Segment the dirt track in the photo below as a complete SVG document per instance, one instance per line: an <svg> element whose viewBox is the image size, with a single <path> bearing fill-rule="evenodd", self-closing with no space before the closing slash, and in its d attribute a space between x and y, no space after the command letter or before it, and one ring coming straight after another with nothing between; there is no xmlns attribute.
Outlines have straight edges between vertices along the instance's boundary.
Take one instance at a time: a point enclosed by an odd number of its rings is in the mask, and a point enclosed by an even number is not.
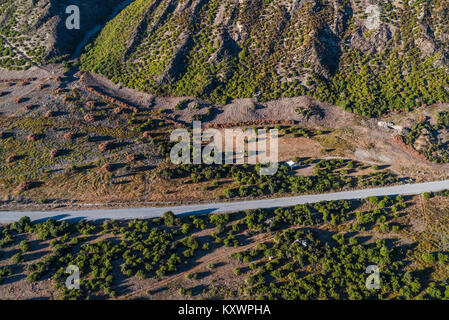
<svg viewBox="0 0 449 320"><path fill-rule="evenodd" d="M306 96L284 99L262 103L256 103L251 99L237 99L226 105L212 105L204 101L188 97L157 97L113 84L102 76L86 73L79 82L85 85L96 86L108 94L136 106L158 110L162 109L167 110L166 116L188 126L192 123L194 114L206 114L206 109L211 108L211 115L204 118L205 126L220 128L234 126L248 126L258 125L263 126L289 122L304 127L335 130L339 138L328 147L338 149L345 143L346 150L341 150L330 156L342 156L362 161L370 161L390 165L392 170L413 178L419 182L449 178L449 164L443 165L423 161L422 157L405 148L401 148L394 139L394 133L379 127L376 119L367 119L344 111L340 108L329 104L320 102ZM320 109L323 116L313 116L309 118L299 115L296 111L297 107L308 108L312 106ZM182 101L187 101L187 107L181 110L176 110L175 106ZM291 144L288 148L293 154L297 146ZM192 108L196 103L200 108Z"/></svg>
<svg viewBox="0 0 449 320"><path fill-rule="evenodd" d="M278 100L265 103L256 103L250 99L238 99L226 105L213 105L205 101L188 97L157 97L130 89L121 87L100 76L86 73L79 79L73 70L62 77L64 70L59 66L49 66L51 73L44 70L34 69L24 72L2 72L0 80L36 78L27 85L23 86L18 82L10 88L3 88L4 84L0 84L1 90L12 91L0 99L0 112L5 116L28 117L43 117L50 110L62 113L57 119L74 120L74 115L83 121L83 113L69 111L64 101L65 95L75 89L80 91L84 101L94 100L96 95L84 88L90 87L101 93L100 101L106 100L113 107L104 111L113 113L115 101L119 101L146 114L153 119L162 118L168 119L174 124L182 124L190 128L194 115L206 115L209 110L209 116L202 117L204 126L218 127L241 126L271 126L280 123L316 130L321 129L326 134L318 134L311 138L295 137L286 134L281 137L279 145L279 161L285 161L297 157L314 158L342 157L387 166L391 171L396 172L401 176L411 177L417 182L441 180L449 178L449 164L441 165L427 162L408 150L400 147L393 139L394 133L378 126L377 119L366 119L344 111L340 108L305 97ZM174 199L174 195L181 191L177 187L163 197L158 197L159 189L151 189L154 196L150 201L161 202L180 201L179 195ZM109 127L123 126L127 118L117 114L112 122L106 117L100 124ZM315 115L308 118L295 112L298 107L307 108L311 106L321 111L320 117ZM87 199L85 203L99 202L111 202L109 198L102 199ZM13 101L21 96L30 100L18 104ZM184 108L174 108L181 101L186 102ZM198 197L193 201L200 202L201 193L198 188ZM36 105L31 111L27 109L27 105ZM41 84L49 85L44 89L38 89ZM59 90L63 90L61 94L54 94Z"/></svg>

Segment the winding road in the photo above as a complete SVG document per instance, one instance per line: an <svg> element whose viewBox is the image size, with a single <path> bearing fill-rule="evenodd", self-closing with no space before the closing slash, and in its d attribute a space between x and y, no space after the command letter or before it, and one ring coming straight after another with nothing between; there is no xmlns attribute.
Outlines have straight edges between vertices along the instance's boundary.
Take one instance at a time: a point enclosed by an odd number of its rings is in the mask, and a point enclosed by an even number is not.
<svg viewBox="0 0 449 320"><path fill-rule="evenodd" d="M416 184L409 184L387 187L358 190L330 193L269 199L215 203L166 207L111 209L76 210L66 211L0 211L0 223L8 223L16 221L25 216L29 216L32 221L42 221L51 218L58 220L80 220L84 219L91 220L118 219L140 219L160 217L167 211L171 211L177 215L191 215L234 212L243 210L254 209L262 209L293 206L299 204L313 203L325 201L363 199L372 196L417 195L427 192L436 192L449 189L449 180L440 181Z"/></svg>

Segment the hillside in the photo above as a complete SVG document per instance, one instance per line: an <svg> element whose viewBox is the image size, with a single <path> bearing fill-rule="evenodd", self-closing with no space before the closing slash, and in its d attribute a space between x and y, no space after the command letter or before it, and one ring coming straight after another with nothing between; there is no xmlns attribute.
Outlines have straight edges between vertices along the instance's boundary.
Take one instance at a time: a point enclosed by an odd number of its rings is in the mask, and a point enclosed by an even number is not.
<svg viewBox="0 0 449 320"><path fill-rule="evenodd" d="M58 61L58 58L70 56L94 26L104 24L118 4L128 2L124 0L111 0L105 1L97 0L0 0L0 66L6 68L20 70L28 68L33 64L39 64L51 61ZM80 30L68 30L65 25L65 20L68 16L65 12L66 7L70 5L77 5L80 9L81 17Z"/></svg>
<svg viewBox="0 0 449 320"><path fill-rule="evenodd" d="M441 0L0 0L0 300L86 299L91 300L157 300L155 305L184 318L204 316L162 306L161 300L204 300L217 300L236 309L245 300L257 307L254 301L287 300L449 300L449 2ZM70 5L80 6L81 30L67 30L65 8ZM263 169L267 158L278 170L270 176ZM201 135L197 133L195 121L201 121ZM303 305L290 304L298 311Z"/></svg>
<svg viewBox="0 0 449 320"><path fill-rule="evenodd" d="M156 94L200 97L223 103L230 98L256 97L260 100L306 95L341 106L348 110L368 116L376 116L388 110L408 110L414 107L439 101L449 101L447 63L449 3L441 0L409 1L287 0L251 0L241 1L197 0L136 0L107 24L93 44L89 45L82 59L82 69L99 73L125 86Z"/></svg>

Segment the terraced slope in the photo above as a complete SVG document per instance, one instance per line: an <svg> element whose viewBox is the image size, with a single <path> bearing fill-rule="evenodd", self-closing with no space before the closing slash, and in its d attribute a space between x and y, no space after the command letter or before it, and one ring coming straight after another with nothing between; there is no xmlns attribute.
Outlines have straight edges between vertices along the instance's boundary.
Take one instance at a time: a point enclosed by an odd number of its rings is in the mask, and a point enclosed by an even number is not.
<svg viewBox="0 0 449 320"><path fill-rule="evenodd" d="M449 6L448 1L438 0L413 1L291 0L135 0L106 26L94 43L88 47L82 61L83 69L100 73L123 85L153 93L168 95L188 95L204 97L216 102L224 102L227 98L254 97L264 100L307 94L364 115L374 116L389 110L409 109L422 104L430 104L440 100L449 101L447 65ZM379 25L376 25L376 7L380 9Z"/></svg>

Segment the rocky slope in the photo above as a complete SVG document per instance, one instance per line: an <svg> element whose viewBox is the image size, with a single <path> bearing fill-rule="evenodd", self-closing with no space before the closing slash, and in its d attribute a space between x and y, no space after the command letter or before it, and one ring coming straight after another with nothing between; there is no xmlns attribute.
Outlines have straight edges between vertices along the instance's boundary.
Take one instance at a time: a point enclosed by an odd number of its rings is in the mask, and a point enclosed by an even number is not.
<svg viewBox="0 0 449 320"><path fill-rule="evenodd" d="M397 1L301 0L233 0L229 1L209 0L136 0L107 25L83 59L83 68L103 74L127 86L160 94L202 96L217 102L224 102L227 98L256 97L263 100L307 94L328 102L339 104L347 109L370 116L378 115L387 110L409 109L419 105L448 99L447 52L448 45L447 24L449 13L449 4L445 1L434 0L401 2Z"/></svg>
<svg viewBox="0 0 449 320"><path fill-rule="evenodd" d="M420 105L449 100L448 53L449 3L443 0L385 1L361 0L134 0L103 28L96 40L88 45L82 59L82 70L99 73L125 86L160 95L195 96L222 103L231 98L253 98L265 100L306 95L341 106L347 110L369 116L375 116L391 110L409 110ZM69 53L82 36L61 30L61 22L56 13L68 1L34 0L0 0L2 16L0 24L5 25L5 7L13 7L26 2L38 22L26 24L39 31L45 23L55 25L47 39L36 40L33 45L45 44L45 57ZM105 12L112 7L111 1L69 1L78 4L90 15L87 30L99 19L105 19ZM20 18L13 23L16 29ZM39 32L28 32L38 36Z"/></svg>
<svg viewBox="0 0 449 320"><path fill-rule="evenodd" d="M34 63L40 63L71 54L94 26L104 24L115 7L121 3L125 4L126 0L0 0L0 39L2 50L0 54L0 66L12 69L23 69ZM80 10L80 30L67 30L65 21L68 16L65 9L71 5L77 5Z"/></svg>

